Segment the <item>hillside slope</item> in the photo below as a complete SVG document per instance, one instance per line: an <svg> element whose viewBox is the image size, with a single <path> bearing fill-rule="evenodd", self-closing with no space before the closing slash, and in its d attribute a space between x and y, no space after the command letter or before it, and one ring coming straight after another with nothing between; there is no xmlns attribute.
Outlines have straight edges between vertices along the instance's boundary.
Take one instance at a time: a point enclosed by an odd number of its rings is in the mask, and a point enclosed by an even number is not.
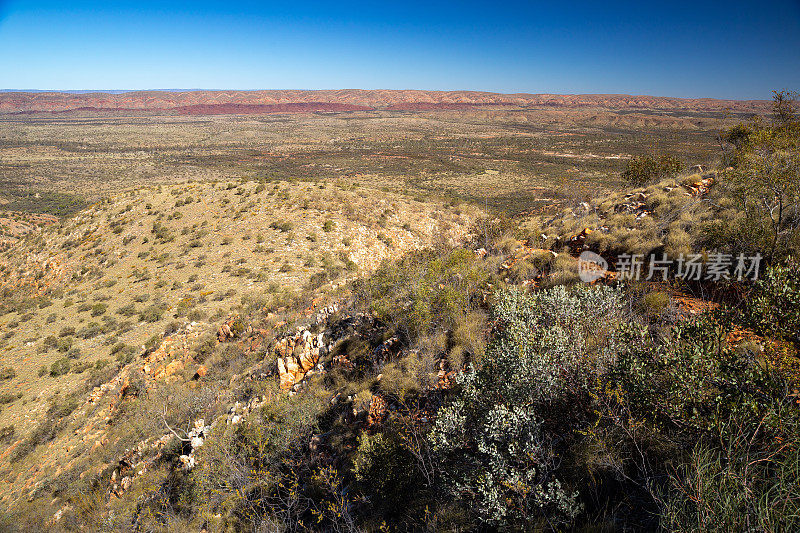
<svg viewBox="0 0 800 533"><path fill-rule="evenodd" d="M162 338L178 331L191 332L182 345L216 329L225 318L257 308L283 309L289 303L315 309L317 293L333 293L346 280L372 272L382 261L439 242L457 243L463 240L479 211L465 207L458 209L430 202L424 204L378 191L327 184L260 184L256 182L197 182L188 184L144 189L118 194L81 212L71 219L34 230L12 244L0 258L2 302L0 318L2 366L0 425L9 444L0 456L0 468L7 483L0 486L0 500L8 502L26 494L37 481L60 473L69 459L91 450L97 432L86 430L87 418L75 422L76 432L57 433L41 439L43 446L25 451L33 455L8 463L35 428L40 427L54 404L71 399L84 406L122 368L158 347ZM163 375L165 363L149 367Z"/></svg>

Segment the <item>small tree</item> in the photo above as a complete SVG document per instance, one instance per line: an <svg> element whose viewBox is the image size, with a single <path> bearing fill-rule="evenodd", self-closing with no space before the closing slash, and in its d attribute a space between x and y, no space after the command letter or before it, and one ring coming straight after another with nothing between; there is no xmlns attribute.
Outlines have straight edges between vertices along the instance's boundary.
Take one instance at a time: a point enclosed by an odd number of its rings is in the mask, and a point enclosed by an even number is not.
<svg viewBox="0 0 800 533"><path fill-rule="evenodd" d="M788 253L797 242L800 225L800 127L796 122L784 124L780 127L763 128L751 134L737 154L735 168L725 176L726 189L744 214L737 228L742 237L739 241L749 244L750 252L762 252L770 258Z"/></svg>
<svg viewBox="0 0 800 533"><path fill-rule="evenodd" d="M781 91L773 91L773 104L772 106L774 123L779 126L790 124L796 120L796 110L795 103L800 95L800 92L783 90Z"/></svg>

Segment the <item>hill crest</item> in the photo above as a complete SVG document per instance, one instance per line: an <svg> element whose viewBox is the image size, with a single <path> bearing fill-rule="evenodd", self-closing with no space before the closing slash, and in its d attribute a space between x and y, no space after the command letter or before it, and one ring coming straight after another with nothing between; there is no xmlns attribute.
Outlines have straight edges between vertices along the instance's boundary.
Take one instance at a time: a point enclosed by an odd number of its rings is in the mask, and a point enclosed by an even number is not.
<svg viewBox="0 0 800 533"><path fill-rule="evenodd" d="M769 100L725 100L706 98L695 99L638 95L604 94L565 95L516 93L507 94L473 91L377 90L344 89L340 90L201 90L180 92L170 91L135 91L116 94L97 92L0 92L0 113L31 112L58 112L89 108L104 110L172 110L189 106L217 106L221 105L270 106L293 104L333 104L364 107L372 109L414 110L417 104L424 110L496 105L525 107L590 108L604 108L620 110L655 109L689 109L699 111L722 111L764 113L769 111ZM298 108L300 112L314 110Z"/></svg>

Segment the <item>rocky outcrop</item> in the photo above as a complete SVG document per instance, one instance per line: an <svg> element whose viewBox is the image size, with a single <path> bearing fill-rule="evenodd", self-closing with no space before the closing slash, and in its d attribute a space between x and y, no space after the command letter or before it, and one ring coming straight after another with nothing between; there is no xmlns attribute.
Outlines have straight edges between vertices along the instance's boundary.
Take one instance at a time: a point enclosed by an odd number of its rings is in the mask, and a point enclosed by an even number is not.
<svg viewBox="0 0 800 533"><path fill-rule="evenodd" d="M311 323L307 326L300 326L292 333L283 335L276 340L273 350L277 360L277 369L281 390L291 390L296 392L298 386L305 377L316 372L324 372L325 368L320 362L322 356L328 354L332 346L332 334L325 331L324 326L330 316L338 312L340 306L335 303L318 309L312 316Z"/></svg>
<svg viewBox="0 0 800 533"><path fill-rule="evenodd" d="M217 336L219 342L225 342L242 336L252 332L252 327L246 325L242 319L237 315L233 315L226 320L218 329Z"/></svg>
<svg viewBox="0 0 800 533"><path fill-rule="evenodd" d="M186 454L179 455L179 460L185 470L191 470L197 463L194 453L203 446L207 437L212 429L212 425L205 425L204 419L199 419L194 422L193 428L188 432L187 437L181 440L189 443L190 451Z"/></svg>
<svg viewBox="0 0 800 533"><path fill-rule="evenodd" d="M370 426L382 423L388 416L389 412L389 404L385 397L376 393L371 399L368 411L367 420L367 425Z"/></svg>
<svg viewBox="0 0 800 533"><path fill-rule="evenodd" d="M323 332L316 335L306 329L302 329L293 335L282 338L275 344L275 352L277 356L277 367L281 389L287 390L291 389L313 371L319 362L321 354L326 353L327 349L323 341Z"/></svg>
<svg viewBox="0 0 800 533"><path fill-rule="evenodd" d="M637 219L653 215L647 208L650 196L644 191L637 191L626 194L623 201L614 206L613 211L616 213L627 213L636 215ZM676 189L683 189L685 195L691 197L704 197L715 183L717 177L715 173L710 173L695 181L691 181L678 185L669 185L663 188L664 192L671 192ZM581 214L576 209L576 215Z"/></svg>

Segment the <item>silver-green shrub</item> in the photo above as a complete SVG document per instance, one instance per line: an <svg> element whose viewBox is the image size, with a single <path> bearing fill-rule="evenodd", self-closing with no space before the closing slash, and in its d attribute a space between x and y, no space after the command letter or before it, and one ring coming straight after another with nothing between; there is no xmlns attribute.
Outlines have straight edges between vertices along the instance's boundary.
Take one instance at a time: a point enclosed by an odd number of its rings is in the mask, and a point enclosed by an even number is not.
<svg viewBox="0 0 800 533"><path fill-rule="evenodd" d="M613 288L580 286L571 290L559 287L533 294L512 290L498 292L494 309L495 327L494 337L482 362L457 378L460 388L458 399L441 409L430 437L433 449L441 460L445 484L459 499L466 500L483 521L499 527L515 527L536 520L551 524L567 524L581 512L578 494L563 486L557 475L558 460L552 444L558 437L544 430L540 413L543 406L562 399L576 387L582 387L613 363L619 342L617 322L625 316L621 292Z"/></svg>

